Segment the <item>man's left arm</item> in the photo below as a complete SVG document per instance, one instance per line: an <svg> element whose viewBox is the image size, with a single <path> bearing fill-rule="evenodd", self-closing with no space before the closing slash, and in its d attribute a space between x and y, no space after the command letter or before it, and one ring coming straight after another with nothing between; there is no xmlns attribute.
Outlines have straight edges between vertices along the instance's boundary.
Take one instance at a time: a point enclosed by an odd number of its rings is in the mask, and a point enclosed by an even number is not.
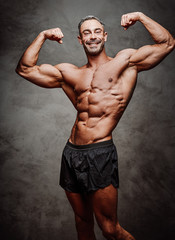
<svg viewBox="0 0 175 240"><path fill-rule="evenodd" d="M129 64L132 65L136 65L139 72L140 71L147 70L152 68L158 64L174 49L175 45L175 40L172 36L166 29L156 22L142 13L140 12L133 12L135 13L131 13L123 15L121 21L121 25L123 26L125 30L136 22L140 21L148 31L152 37L155 43L155 44L151 45L147 45L133 51L129 60Z"/></svg>

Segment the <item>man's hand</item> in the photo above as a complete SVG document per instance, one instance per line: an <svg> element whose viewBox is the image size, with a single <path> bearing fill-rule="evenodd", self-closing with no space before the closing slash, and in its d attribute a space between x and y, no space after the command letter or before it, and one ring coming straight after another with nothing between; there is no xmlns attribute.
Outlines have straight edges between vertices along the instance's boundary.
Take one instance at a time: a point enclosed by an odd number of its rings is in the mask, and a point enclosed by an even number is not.
<svg viewBox="0 0 175 240"><path fill-rule="evenodd" d="M45 37L45 39L49 39L50 40L59 42L61 44L63 43L62 39L64 36L60 28L52 28L54 29L50 29L43 31L43 33Z"/></svg>
<svg viewBox="0 0 175 240"><path fill-rule="evenodd" d="M124 28L124 30L126 30L132 25L136 23L136 21L139 21L140 19L140 12L134 12L132 13L124 14L121 19L121 26L125 27Z"/></svg>

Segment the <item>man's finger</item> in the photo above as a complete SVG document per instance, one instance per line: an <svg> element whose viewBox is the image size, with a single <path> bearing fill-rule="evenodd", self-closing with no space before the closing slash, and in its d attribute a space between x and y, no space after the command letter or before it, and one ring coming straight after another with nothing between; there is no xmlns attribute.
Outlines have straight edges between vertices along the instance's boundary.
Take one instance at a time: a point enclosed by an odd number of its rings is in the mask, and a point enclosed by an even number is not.
<svg viewBox="0 0 175 240"><path fill-rule="evenodd" d="M121 25L124 26L125 25L124 20L125 15L122 15L121 20Z"/></svg>
<svg viewBox="0 0 175 240"><path fill-rule="evenodd" d="M63 43L62 39L61 38L60 40L57 41L61 44Z"/></svg>

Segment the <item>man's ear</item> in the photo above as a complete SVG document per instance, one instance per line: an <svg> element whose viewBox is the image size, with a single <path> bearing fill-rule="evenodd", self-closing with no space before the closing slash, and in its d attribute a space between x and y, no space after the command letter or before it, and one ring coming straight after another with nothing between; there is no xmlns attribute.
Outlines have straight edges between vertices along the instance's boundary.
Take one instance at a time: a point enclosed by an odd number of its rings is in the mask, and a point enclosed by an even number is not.
<svg viewBox="0 0 175 240"><path fill-rule="evenodd" d="M79 37L77 37L80 44L82 45L82 40L80 35L77 36Z"/></svg>
<svg viewBox="0 0 175 240"><path fill-rule="evenodd" d="M107 34L108 36L107 32L104 32L104 37L105 43L107 40Z"/></svg>

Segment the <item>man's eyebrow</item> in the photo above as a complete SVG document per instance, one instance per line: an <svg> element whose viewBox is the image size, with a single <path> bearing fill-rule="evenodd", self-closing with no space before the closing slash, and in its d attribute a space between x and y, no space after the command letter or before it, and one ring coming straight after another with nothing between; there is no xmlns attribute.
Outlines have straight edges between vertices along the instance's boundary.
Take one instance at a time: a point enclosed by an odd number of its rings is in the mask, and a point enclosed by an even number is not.
<svg viewBox="0 0 175 240"><path fill-rule="evenodd" d="M104 30L101 28L96 28L93 30Z"/></svg>

